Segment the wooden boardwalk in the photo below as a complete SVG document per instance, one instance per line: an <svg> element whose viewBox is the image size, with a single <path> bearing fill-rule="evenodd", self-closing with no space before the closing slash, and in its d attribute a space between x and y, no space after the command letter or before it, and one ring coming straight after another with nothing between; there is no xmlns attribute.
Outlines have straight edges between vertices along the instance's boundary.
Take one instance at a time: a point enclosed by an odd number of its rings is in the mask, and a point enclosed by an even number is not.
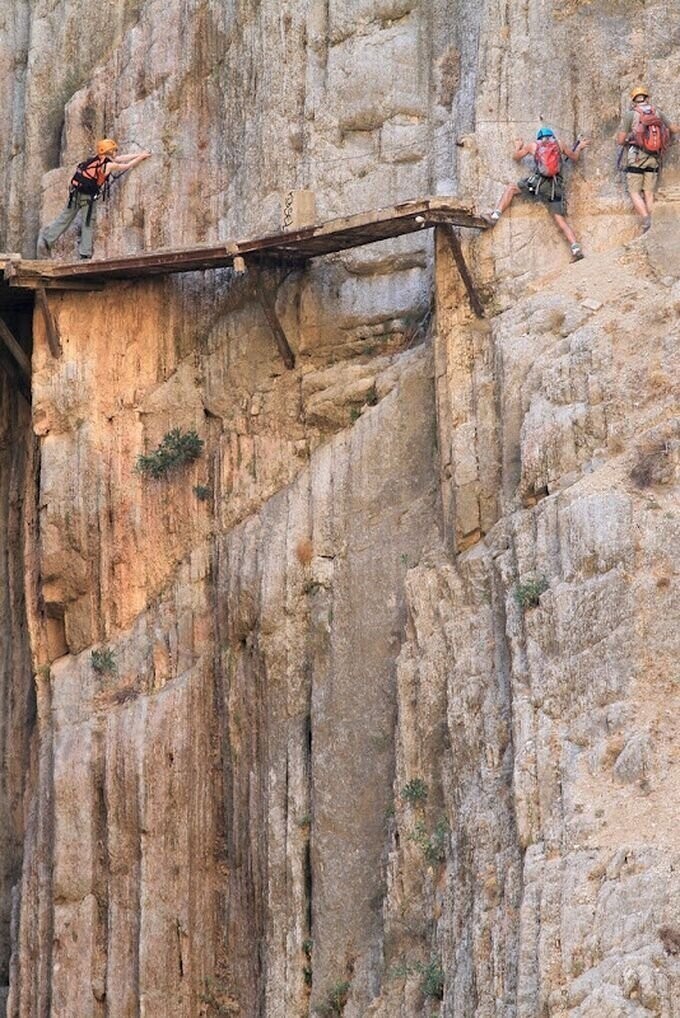
<svg viewBox="0 0 680 1018"><path fill-rule="evenodd" d="M248 240L228 242L191 248L161 250L116 258L96 259L90 261L64 262L0 259L0 265L9 286L32 289L44 286L51 288L68 287L68 282L80 283L83 289L88 282L100 283L113 279L129 279L234 266L235 258L242 258L246 264L303 264L310 259L445 224L484 230L488 225L471 210L450 198L434 197L411 201L387 208L329 221L322 224Z"/></svg>
<svg viewBox="0 0 680 1018"><path fill-rule="evenodd" d="M51 313L47 296L49 290L99 290L109 281L142 279L150 277L231 267L240 272L261 268L287 269L301 267L314 258L436 227L443 227L475 313L481 317L483 311L454 227L486 229L488 224L472 210L453 198L428 197L299 229L279 232L258 238L188 248L159 250L121 257L72 262L26 260L17 255L0 255L0 269L4 281L0 283L0 315L34 295L45 322L49 346L55 358L62 352L57 325ZM294 367L295 359L276 313L275 302L256 270L257 291L283 359L288 367ZM0 341L23 375L27 375L27 363L11 339L11 333L0 325Z"/></svg>

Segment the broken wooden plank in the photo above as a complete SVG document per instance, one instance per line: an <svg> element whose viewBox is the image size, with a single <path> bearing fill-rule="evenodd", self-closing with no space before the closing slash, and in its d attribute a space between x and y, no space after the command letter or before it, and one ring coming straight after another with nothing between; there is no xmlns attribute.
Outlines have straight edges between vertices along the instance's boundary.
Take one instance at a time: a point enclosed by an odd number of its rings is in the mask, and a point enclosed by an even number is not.
<svg viewBox="0 0 680 1018"><path fill-rule="evenodd" d="M31 375L31 361L3 319L0 317L0 338L9 352L24 378L30 385Z"/></svg>
<svg viewBox="0 0 680 1018"><path fill-rule="evenodd" d="M36 289L36 302L41 312L46 331L49 349L53 357L57 358L61 357L62 351L61 341L57 324L51 311L44 287Z"/></svg>
<svg viewBox="0 0 680 1018"><path fill-rule="evenodd" d="M472 309L478 318L484 318L484 309L473 280L466 263L457 233L452 225L440 225L440 229L444 230L451 252L462 280L465 286Z"/></svg>
<svg viewBox="0 0 680 1018"><path fill-rule="evenodd" d="M258 297L277 344L278 349L286 367L291 371L295 366L295 356L290 346L280 321L276 312L275 299L270 296L262 276L258 271L256 286Z"/></svg>

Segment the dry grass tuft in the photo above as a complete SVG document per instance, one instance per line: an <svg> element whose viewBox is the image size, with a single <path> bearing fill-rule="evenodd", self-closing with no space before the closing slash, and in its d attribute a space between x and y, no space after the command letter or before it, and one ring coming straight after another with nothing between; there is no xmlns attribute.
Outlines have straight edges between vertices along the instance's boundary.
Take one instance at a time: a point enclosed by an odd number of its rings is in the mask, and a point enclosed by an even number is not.
<svg viewBox="0 0 680 1018"><path fill-rule="evenodd" d="M460 84L461 68L461 57L457 49L452 47L438 60L439 82L439 94L438 99L442 106L450 108Z"/></svg>
<svg viewBox="0 0 680 1018"><path fill-rule="evenodd" d="M630 477L638 488L643 488L671 483L674 478L674 466L671 454L671 443L665 438L658 438L641 446L638 451L637 460L630 472Z"/></svg>
<svg viewBox="0 0 680 1018"><path fill-rule="evenodd" d="M299 541L296 548L296 556L301 565L308 566L311 562L314 556L314 552L312 542L308 537Z"/></svg>
<svg viewBox="0 0 680 1018"><path fill-rule="evenodd" d="M666 925L659 928L658 935L662 943L667 954L675 955L680 954L680 928Z"/></svg>

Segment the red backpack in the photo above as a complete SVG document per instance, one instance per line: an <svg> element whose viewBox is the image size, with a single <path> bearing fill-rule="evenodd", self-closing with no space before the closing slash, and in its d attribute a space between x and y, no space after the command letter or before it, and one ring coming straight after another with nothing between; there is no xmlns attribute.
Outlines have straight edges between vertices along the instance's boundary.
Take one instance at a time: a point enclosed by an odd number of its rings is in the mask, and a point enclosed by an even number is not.
<svg viewBox="0 0 680 1018"><path fill-rule="evenodd" d="M535 156L535 164L536 170L542 177L549 178L557 177L560 173L562 168L562 155L559 143L554 137L550 137L538 140Z"/></svg>
<svg viewBox="0 0 680 1018"><path fill-rule="evenodd" d="M642 104L635 108L630 140L633 145L646 153L662 156L670 144L671 140L670 132L666 124L658 115L653 107L647 104Z"/></svg>

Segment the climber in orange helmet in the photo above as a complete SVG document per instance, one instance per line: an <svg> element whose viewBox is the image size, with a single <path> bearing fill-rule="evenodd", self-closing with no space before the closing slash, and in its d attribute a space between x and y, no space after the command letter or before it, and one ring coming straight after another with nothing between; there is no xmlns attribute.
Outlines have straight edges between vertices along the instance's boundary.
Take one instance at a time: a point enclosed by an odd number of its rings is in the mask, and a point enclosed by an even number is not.
<svg viewBox="0 0 680 1018"><path fill-rule="evenodd" d="M38 258L48 258L55 242L71 224L80 211L81 215L81 229L78 251L81 259L91 259L93 250L95 203L99 197L105 200L111 180L111 174L121 175L148 158L150 153L145 151L118 155L118 145L113 139L106 138L97 142L96 155L78 164L70 183L68 202L58 217L40 231L36 252Z"/></svg>
<svg viewBox="0 0 680 1018"><path fill-rule="evenodd" d="M630 92L631 107L622 118L616 137L616 143L626 148L626 162L624 170L627 176L627 189L635 209L642 219L644 233L650 228L654 198L664 155L671 143L673 134L680 134L680 125L672 124L666 116L649 103L649 89L644 85L635 85Z"/></svg>

